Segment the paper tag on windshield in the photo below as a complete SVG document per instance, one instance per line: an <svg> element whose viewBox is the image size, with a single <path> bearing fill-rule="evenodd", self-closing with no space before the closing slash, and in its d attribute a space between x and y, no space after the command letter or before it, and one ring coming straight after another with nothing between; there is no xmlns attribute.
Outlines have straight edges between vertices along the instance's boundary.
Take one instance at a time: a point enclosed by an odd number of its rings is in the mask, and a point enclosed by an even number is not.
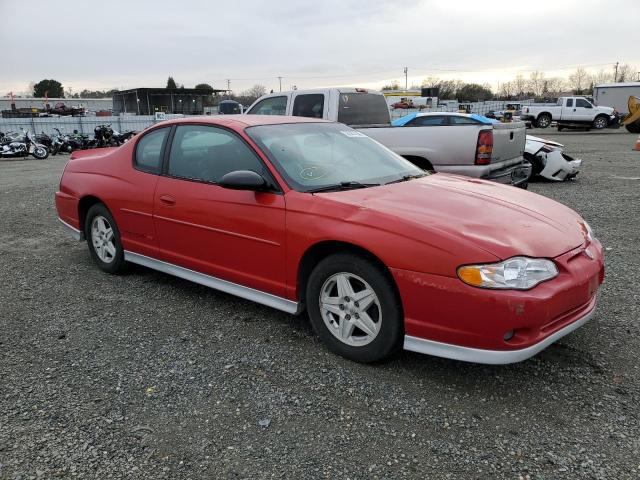
<svg viewBox="0 0 640 480"><path fill-rule="evenodd" d="M366 135L365 135L360 132L354 130L350 130L348 131L341 131L341 133L348 137L366 137Z"/></svg>

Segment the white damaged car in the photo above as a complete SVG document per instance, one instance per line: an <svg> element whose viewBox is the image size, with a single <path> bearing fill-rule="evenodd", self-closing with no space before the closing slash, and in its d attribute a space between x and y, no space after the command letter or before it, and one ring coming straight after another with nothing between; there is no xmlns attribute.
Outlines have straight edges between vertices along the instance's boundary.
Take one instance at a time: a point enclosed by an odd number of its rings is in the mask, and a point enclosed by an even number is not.
<svg viewBox="0 0 640 480"><path fill-rule="evenodd" d="M527 135L526 137L525 150L523 155L532 165L531 179L537 175L549 180L556 181L570 180L577 175L582 164L582 159L574 159L562 151L565 145L549 140L543 139L538 137Z"/></svg>

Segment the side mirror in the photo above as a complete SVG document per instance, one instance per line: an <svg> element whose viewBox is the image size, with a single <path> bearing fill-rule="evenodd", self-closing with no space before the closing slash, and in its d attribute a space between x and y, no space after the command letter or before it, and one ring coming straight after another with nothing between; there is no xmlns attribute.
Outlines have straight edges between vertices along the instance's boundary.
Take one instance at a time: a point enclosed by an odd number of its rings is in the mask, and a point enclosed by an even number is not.
<svg viewBox="0 0 640 480"><path fill-rule="evenodd" d="M268 183L263 176L255 172L247 170L240 170L236 171L233 171L226 174L222 177L218 183L222 187L235 190L244 190L259 191L267 189Z"/></svg>

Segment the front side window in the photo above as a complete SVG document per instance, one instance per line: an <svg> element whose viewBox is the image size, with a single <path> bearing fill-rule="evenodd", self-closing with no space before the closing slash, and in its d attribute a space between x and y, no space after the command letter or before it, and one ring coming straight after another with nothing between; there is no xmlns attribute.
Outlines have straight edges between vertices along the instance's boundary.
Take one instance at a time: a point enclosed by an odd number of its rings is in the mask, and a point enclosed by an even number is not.
<svg viewBox="0 0 640 480"><path fill-rule="evenodd" d="M323 118L324 94L303 94L295 97L292 114L294 116L298 116L314 118Z"/></svg>
<svg viewBox="0 0 640 480"><path fill-rule="evenodd" d="M208 182L217 183L227 173L238 170L250 170L262 175L266 174L265 167L253 151L236 135L226 130L216 127L201 125L182 125L177 127L171 146L168 174L172 176Z"/></svg>
<svg viewBox="0 0 640 480"><path fill-rule="evenodd" d="M576 98L576 107L588 108L592 108L592 106L587 100L578 98L577 100Z"/></svg>
<svg viewBox="0 0 640 480"><path fill-rule="evenodd" d="M287 96L278 96L276 97L270 97L263 100L257 103L247 114L268 115L285 115L286 111L287 103Z"/></svg>
<svg viewBox="0 0 640 480"><path fill-rule="evenodd" d="M161 162L162 150L168 133L171 128L167 127L154 130L144 135L138 142L136 146L135 157L135 165L137 169L147 172L158 174L161 168Z"/></svg>
<svg viewBox="0 0 640 480"><path fill-rule="evenodd" d="M342 183L379 184L395 181L407 176L424 176L425 172L364 134L344 125L329 123L294 123L288 124L266 125L251 127L246 130L250 137L259 145L291 187L296 190L305 192L336 185L339 189Z"/></svg>

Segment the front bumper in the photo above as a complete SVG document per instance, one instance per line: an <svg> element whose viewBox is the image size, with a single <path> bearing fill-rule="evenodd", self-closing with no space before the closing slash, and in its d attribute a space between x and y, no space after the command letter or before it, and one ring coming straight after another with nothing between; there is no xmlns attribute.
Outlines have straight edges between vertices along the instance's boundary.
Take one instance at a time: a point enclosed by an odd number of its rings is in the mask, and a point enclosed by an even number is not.
<svg viewBox="0 0 640 480"><path fill-rule="evenodd" d="M535 355L556 341L580 327L592 319L595 313L595 298L592 307L585 315L550 335L539 342L528 347L516 350L491 350L466 347L433 341L406 335L404 341L404 349L415 352L468 362L487 364L508 364L523 361Z"/></svg>
<svg viewBox="0 0 640 480"><path fill-rule="evenodd" d="M604 278L604 265L601 245L596 241L572 250L554 259L559 271L558 276L529 290L494 290L472 287L455 278L395 269L391 269L402 299L405 317L405 349L455 359L480 363L496 364L517 362L529 358L591 319L595 311L597 291Z"/></svg>

